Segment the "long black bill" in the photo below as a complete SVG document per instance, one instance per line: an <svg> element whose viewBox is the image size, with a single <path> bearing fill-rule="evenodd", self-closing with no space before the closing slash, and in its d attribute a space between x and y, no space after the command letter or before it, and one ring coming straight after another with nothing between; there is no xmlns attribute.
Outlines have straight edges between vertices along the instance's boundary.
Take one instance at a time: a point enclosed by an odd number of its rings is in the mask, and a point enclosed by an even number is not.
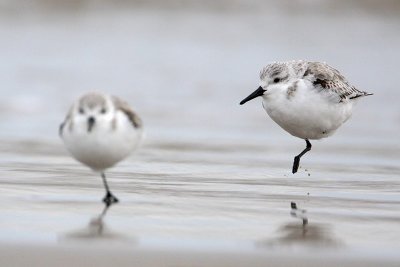
<svg viewBox="0 0 400 267"><path fill-rule="evenodd" d="M89 117L87 122L88 124L88 129L87 127L88 132L91 132L92 128L93 129L95 122L95 118L91 117Z"/></svg>
<svg viewBox="0 0 400 267"><path fill-rule="evenodd" d="M263 95L266 90L264 90L261 86L257 89L251 94L240 102L240 105L242 105L251 100L255 98Z"/></svg>

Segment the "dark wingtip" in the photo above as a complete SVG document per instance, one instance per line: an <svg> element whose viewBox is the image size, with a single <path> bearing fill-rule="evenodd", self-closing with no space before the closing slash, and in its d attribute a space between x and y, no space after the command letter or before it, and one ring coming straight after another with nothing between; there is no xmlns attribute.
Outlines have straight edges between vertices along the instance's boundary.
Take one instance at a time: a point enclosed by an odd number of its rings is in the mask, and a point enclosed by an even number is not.
<svg viewBox="0 0 400 267"><path fill-rule="evenodd" d="M361 97L373 95L373 93L371 93L363 92L363 94L357 95L353 97L350 97L350 99L355 99Z"/></svg>
<svg viewBox="0 0 400 267"><path fill-rule="evenodd" d="M63 130L65 123L64 122L60 124L58 133L60 137L62 137L63 131Z"/></svg>

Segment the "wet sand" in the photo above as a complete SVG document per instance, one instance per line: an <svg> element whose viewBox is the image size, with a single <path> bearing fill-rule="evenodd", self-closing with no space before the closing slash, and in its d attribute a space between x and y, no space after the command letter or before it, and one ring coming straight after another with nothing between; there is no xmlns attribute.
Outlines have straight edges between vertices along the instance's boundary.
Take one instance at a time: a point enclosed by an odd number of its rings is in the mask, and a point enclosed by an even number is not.
<svg viewBox="0 0 400 267"><path fill-rule="evenodd" d="M400 57L396 52L400 43L398 15L348 7L342 13L329 7L311 15L278 5L264 12L260 9L161 9L153 7L69 10L60 13L55 9L31 12L1 13L0 33L5 37L0 46L1 66L0 136L0 266L128 265L153 266L264 266L268 263L277 266L399 266L400 214L400 117L397 67ZM343 71L350 81L361 89L375 93L358 104L351 119L330 139L313 142L313 149L302 160L299 173L291 175L292 160L305 146L304 141L290 136L267 117L258 100L241 107L238 103L258 86L258 70L267 62L295 58L324 60ZM131 103L144 120L147 138L137 153L108 172L109 182L113 192L121 201L101 217L104 207L101 201L104 194L100 178L69 156L57 136L58 126L72 101L87 89L97 89L121 96ZM306 211L307 225L303 226L302 219L291 215L291 201Z"/></svg>
<svg viewBox="0 0 400 267"><path fill-rule="evenodd" d="M2 208L0 233L2 240L0 251L2 262L23 266L39 257L37 266L52 266L53 261L64 260L68 263L82 264L88 262L101 266L117 259L122 266L138 261L148 266L187 266L190 261L196 266L241 266L245 265L260 266L267 261L279 266L306 264L317 266L326 261L328 266L371 266L378 262L387 266L396 266L399 261L398 249L399 197L397 190L400 182L392 171L383 172L378 165L362 171L366 166L336 169L311 160L307 164L314 163L312 170L301 169L297 176L289 175L290 168L285 171L285 164L291 164L284 155L279 162L269 165L266 169L262 151L268 151L268 147L257 149L241 148L239 153L226 153L226 147L191 149L188 142L184 148L172 148L166 144L149 144L128 160L109 172L110 186L121 201L105 212L100 200L104 194L100 178L76 163L66 155L60 144L49 146L43 143L27 142L30 153L13 152L3 153L2 176L0 180L2 187L1 202ZM304 226L301 219L291 215L290 201L295 201L301 209L306 209L308 224ZM201 162L196 158L200 153L202 157L215 159L215 163ZM1 147L11 146L15 148L19 145L7 143ZM164 155L162 159L155 160L158 155ZM336 165L346 164L337 160ZM13 257L17 253L25 257Z"/></svg>
<svg viewBox="0 0 400 267"><path fill-rule="evenodd" d="M360 254L356 258L354 254L322 253L318 255L309 255L294 253L249 252L237 251L232 252L200 251L171 250L171 249L162 250L135 249L124 247L109 247L93 248L86 246L31 246L25 245L21 246L9 245L5 246L0 246L0 254L3 266L69 266L73 265L78 266L143 266L151 267L168 266L230 266L234 267L239 266L253 266L255 267L268 265L271 266L311 266L309 267L318 266L364 266L364 267L381 265L389 267L394 266L398 266L398 259L388 258L378 259Z"/></svg>

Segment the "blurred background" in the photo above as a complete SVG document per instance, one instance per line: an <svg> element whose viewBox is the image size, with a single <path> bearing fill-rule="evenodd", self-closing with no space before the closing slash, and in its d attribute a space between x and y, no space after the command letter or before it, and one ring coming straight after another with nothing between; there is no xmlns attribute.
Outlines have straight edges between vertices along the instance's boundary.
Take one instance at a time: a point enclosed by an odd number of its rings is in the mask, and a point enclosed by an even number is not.
<svg viewBox="0 0 400 267"><path fill-rule="evenodd" d="M342 71L357 88L375 93L373 99L363 100L355 114L356 118L350 123L359 125L345 128L362 138L366 131L377 130L392 142L399 140L392 130L400 125L399 91L397 87L397 74L400 55L397 51L400 43L399 1L361 1L307 0L285 1L227 0L206 1L176 0L159 1L43 0L0 0L0 69L1 90L0 109L1 137L41 138L46 140L57 138L57 127L70 105L79 95L89 90L99 90L123 97L143 116L150 137L159 133L194 137L217 138L218 134L233 136L242 134L251 135L256 131L261 131L264 138L275 134L289 140L284 132L269 119L260 107L259 100L242 107L237 103L257 87L259 70L270 61L301 59L325 61ZM369 127L372 120L375 127Z"/></svg>
<svg viewBox="0 0 400 267"><path fill-rule="evenodd" d="M400 1L392 0L287 0L281 1L263 0L131 0L0 0L0 182L1 186L0 241L23 240L54 242L69 229L85 226L91 215L101 211L102 184L99 177L69 157L58 137L58 128L72 102L86 91L97 90L120 96L130 103L143 119L147 135L145 143L135 155L109 172L110 186L122 202L110 211L108 222L124 236L134 235L144 242L171 245L171 240L194 239L188 246L202 244L209 249L211 242L197 242L201 239L223 240L222 244L214 241L211 247L242 244L262 244L268 248L295 243L299 245L367 247L376 254L393 249L398 256L400 193L400 90L399 85ZM354 86L375 94L360 100L351 119L331 138L313 143L313 150L302 159L303 168L295 176L290 173L293 157L305 147L304 141L291 136L274 123L263 110L260 98L239 107L239 102L258 87L260 69L270 61L293 60L325 61L342 72ZM286 224L301 222L289 216L291 200L308 210L311 237L304 236L303 228Z"/></svg>

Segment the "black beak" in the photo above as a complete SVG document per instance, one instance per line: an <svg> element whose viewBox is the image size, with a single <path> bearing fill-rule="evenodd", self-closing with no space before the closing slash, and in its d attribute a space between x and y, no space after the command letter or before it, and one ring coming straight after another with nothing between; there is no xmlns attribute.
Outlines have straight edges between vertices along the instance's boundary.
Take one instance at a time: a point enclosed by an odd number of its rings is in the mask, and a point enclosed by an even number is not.
<svg viewBox="0 0 400 267"><path fill-rule="evenodd" d="M93 117L89 117L87 123L88 121L88 129L87 127L88 132L92 132L91 131L95 123L95 118Z"/></svg>
<svg viewBox="0 0 400 267"><path fill-rule="evenodd" d="M266 90L264 90L261 86L257 89L251 94L239 103L241 104L239 105L242 105L251 100L255 98L263 95Z"/></svg>

